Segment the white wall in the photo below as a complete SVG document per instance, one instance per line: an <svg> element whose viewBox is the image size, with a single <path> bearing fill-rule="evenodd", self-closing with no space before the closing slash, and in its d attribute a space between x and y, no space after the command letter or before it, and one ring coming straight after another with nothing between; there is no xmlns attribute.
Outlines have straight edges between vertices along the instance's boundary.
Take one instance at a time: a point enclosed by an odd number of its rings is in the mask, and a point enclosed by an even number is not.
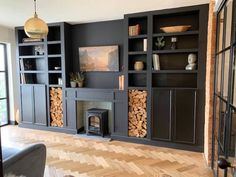
<svg viewBox="0 0 236 177"><path fill-rule="evenodd" d="M39 17L43 19L47 23L64 21L75 24L82 23L94 22L110 20L118 19L122 19L124 14L154 10L166 9L179 7L190 6L209 3L210 0L38 0L37 3L37 10ZM33 0L0 0L0 24L11 27L18 26L22 26L27 19L33 16Z"/></svg>
<svg viewBox="0 0 236 177"><path fill-rule="evenodd" d="M5 43L7 44L7 48L8 58L7 57L8 65L8 73L9 91L10 110L10 120L12 121L16 120L15 119L16 112L19 107L18 90L17 84L18 85L16 77L16 53L15 34L14 29L12 29L2 26L0 26L0 42Z"/></svg>

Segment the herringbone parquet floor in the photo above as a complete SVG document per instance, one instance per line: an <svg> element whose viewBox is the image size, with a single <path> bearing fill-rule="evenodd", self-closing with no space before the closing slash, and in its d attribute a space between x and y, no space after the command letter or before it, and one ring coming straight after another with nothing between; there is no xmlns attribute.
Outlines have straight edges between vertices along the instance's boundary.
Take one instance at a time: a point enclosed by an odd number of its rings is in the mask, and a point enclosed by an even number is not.
<svg viewBox="0 0 236 177"><path fill-rule="evenodd" d="M2 128L2 143L6 146L18 146L22 147L32 143L43 142L47 147L47 163L45 171L45 177L62 177L69 175L76 177L155 177L212 177L212 173L210 169L206 167L202 154L200 153L151 146L114 141L109 142L82 138L78 138L78 136L60 133L27 129L19 128L16 126L7 126Z"/></svg>

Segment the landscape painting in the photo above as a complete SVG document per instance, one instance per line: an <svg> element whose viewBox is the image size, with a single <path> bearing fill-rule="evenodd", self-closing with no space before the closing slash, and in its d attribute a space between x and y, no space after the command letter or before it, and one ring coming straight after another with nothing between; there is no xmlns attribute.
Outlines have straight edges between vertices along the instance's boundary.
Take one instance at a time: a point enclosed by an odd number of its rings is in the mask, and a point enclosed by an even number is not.
<svg viewBox="0 0 236 177"><path fill-rule="evenodd" d="M84 72L91 71L119 71L119 56L118 45L115 45L111 46L106 46L86 47L79 47L80 68L80 71L86 71Z"/></svg>

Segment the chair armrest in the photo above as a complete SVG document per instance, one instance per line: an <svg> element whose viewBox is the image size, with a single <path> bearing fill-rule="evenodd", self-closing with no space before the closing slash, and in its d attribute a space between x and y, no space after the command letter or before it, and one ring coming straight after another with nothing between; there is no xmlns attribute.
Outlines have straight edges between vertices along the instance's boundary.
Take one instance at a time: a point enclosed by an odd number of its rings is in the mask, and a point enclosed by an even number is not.
<svg viewBox="0 0 236 177"><path fill-rule="evenodd" d="M43 177L44 173L45 166L46 160L46 146L43 144L35 144L26 148L12 156L8 158L3 161L3 168L4 174L8 174L21 175L28 177Z"/></svg>

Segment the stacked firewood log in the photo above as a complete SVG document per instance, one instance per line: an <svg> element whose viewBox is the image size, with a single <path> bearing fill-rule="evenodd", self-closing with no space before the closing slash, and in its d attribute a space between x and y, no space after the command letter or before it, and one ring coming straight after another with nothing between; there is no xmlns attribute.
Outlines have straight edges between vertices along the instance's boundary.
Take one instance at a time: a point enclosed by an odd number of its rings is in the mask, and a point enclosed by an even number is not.
<svg viewBox="0 0 236 177"><path fill-rule="evenodd" d="M58 127L63 127L63 113L62 96L62 89L60 88L51 88L50 93L50 110L51 122L51 126Z"/></svg>
<svg viewBox="0 0 236 177"><path fill-rule="evenodd" d="M145 137L147 133L147 112L146 108L147 102L147 91L131 90L129 90L129 123L128 127L129 131L128 130L129 136L141 137Z"/></svg>

